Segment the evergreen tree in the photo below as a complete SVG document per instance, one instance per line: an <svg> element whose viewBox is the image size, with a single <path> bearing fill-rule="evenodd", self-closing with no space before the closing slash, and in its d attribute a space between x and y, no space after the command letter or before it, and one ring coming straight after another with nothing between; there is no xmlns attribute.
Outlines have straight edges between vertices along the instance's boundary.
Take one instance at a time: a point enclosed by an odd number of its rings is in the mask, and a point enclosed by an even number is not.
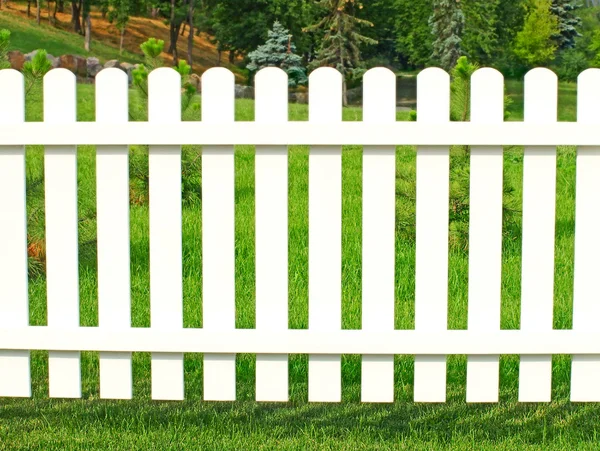
<svg viewBox="0 0 600 451"><path fill-rule="evenodd" d="M431 31L434 36L432 59L444 69L450 71L456 64L460 56L464 53L461 47L463 31L465 24L465 18L460 4L460 0L434 0L433 9L433 13L430 17L429 24Z"/></svg>
<svg viewBox="0 0 600 451"><path fill-rule="evenodd" d="M432 53L434 37L428 24L428 21L431 16L433 9L433 0L426 0L415 2L412 0L395 0L395 21L396 49L400 56L400 60L405 66L422 67L429 63Z"/></svg>
<svg viewBox="0 0 600 451"><path fill-rule="evenodd" d="M296 45L291 41L292 35L277 20L273 25L273 29L268 32L268 38L265 44L261 45L254 51L249 53L250 62L246 68L253 72L257 71L265 67L278 67L284 70L288 75L288 82L289 86L295 86L299 84L304 84L308 81L306 75L305 71L301 63L301 57L296 54Z"/></svg>
<svg viewBox="0 0 600 451"><path fill-rule="evenodd" d="M497 8L500 0L488 0L483 2L479 0L463 0L463 4L462 8L465 16L465 27L461 45L464 52L468 56L470 60L482 65L490 65L496 61L498 46L498 39L496 23L498 19L497 14Z"/></svg>
<svg viewBox="0 0 600 451"><path fill-rule="evenodd" d="M309 67L314 68L322 66L333 66L343 75L343 104L347 106L346 83L346 78L361 66L360 44L377 44L377 41L358 33L357 28L362 25L373 26L371 22L356 17L354 8L363 8L357 0L321 0L319 4L327 8L327 15L317 23L306 28L305 31L326 30L320 48L315 59L311 63Z"/></svg>
<svg viewBox="0 0 600 451"><path fill-rule="evenodd" d="M516 36L513 50L516 57L528 66L533 66L545 64L554 58L557 47L556 43L552 38L559 30L557 17L551 13L550 8L551 5L550 0L533 0L531 8L525 20L524 27Z"/></svg>
<svg viewBox="0 0 600 451"><path fill-rule="evenodd" d="M582 37L578 30L582 25L582 19L575 14L575 10L579 9L581 6L580 2L569 0L552 0L551 12L558 18L558 25L559 31L552 36L553 39L556 43L559 50L561 50L575 47L575 38Z"/></svg>

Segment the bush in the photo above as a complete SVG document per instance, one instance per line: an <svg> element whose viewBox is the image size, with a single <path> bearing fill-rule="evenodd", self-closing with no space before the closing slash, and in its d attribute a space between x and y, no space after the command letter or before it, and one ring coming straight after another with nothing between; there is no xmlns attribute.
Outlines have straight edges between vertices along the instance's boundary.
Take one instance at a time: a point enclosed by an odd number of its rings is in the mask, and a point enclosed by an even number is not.
<svg viewBox="0 0 600 451"><path fill-rule="evenodd" d="M564 52L560 59L560 63L556 70L559 78L565 81L576 81L579 74L590 67L590 63L584 53L577 50L571 49Z"/></svg>

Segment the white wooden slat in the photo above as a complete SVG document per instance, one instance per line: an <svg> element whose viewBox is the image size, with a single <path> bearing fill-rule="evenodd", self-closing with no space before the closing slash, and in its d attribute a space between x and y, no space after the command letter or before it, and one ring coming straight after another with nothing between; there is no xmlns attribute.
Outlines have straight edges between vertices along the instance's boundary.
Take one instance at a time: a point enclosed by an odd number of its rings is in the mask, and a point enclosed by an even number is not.
<svg viewBox="0 0 600 451"><path fill-rule="evenodd" d="M500 329L502 241L503 156L502 146L472 146L470 156L469 258L468 309L468 330L492 331ZM485 68L476 71L471 78L471 111L470 120L474 123L495 123L503 121L504 99L503 75L495 69ZM466 394L467 402L498 402L499 390L499 355L467 356L467 386Z"/></svg>
<svg viewBox="0 0 600 451"><path fill-rule="evenodd" d="M342 192L341 173L342 169L341 146L311 146L309 153L309 241L308 257L309 285L309 330L328 331L341 329L341 208ZM337 70L325 67L314 70L309 77L309 122L324 124L340 122L342 118L342 76ZM320 355L308 354L308 399L312 402L341 402L341 355Z"/></svg>
<svg viewBox="0 0 600 451"><path fill-rule="evenodd" d="M600 192L600 146L578 147L576 165L576 193L575 234L573 317L573 330L591 332L598 329L600 318L600 279L597 273L600 263L600 211L597 206L597 199ZM587 356L573 355L572 360L571 389L571 402L600 402L600 355L591 355ZM600 125L600 118L598 108L600 104L600 69L589 69L580 74L577 87L578 101L577 122Z"/></svg>
<svg viewBox="0 0 600 451"><path fill-rule="evenodd" d="M447 329L448 291L448 239L449 217L449 146L418 146L417 150L416 173L416 240L415 329L421 331L442 331ZM448 74L439 68L429 68L422 71L417 77L417 121L431 125L431 132L435 133L436 124L448 122L450 95ZM415 355L414 376L414 402L444 402L446 398L446 355L426 356Z"/></svg>
<svg viewBox="0 0 600 451"><path fill-rule="evenodd" d="M129 207L129 177L128 146L96 146L97 212L98 300L99 326L108 332L131 327ZM128 123L128 81L126 73L116 68L109 68L98 73L95 81L96 93L96 121L104 123ZM131 353L100 353L99 359L100 381L100 398L132 399L132 368Z"/></svg>
<svg viewBox="0 0 600 451"><path fill-rule="evenodd" d="M521 329L528 331L544 331L551 330L553 325L555 213L556 185L556 148L543 146L533 147L525 146L523 169L522 271L521 314ZM552 124L557 121L557 76L548 69L537 68L530 71L525 75L524 118L525 123ZM551 380L552 360L550 354L549 355L521 356L519 375L519 402L549 402L551 398Z"/></svg>
<svg viewBox="0 0 600 451"><path fill-rule="evenodd" d="M362 329L377 332L394 330L395 258L395 146L365 146L363 152L363 181L362 272ZM366 72L363 79L363 122L387 123L396 121L396 78L394 73L384 68L375 68ZM363 402L394 402L394 355L366 355L362 357L361 386L361 398Z"/></svg>
<svg viewBox="0 0 600 451"><path fill-rule="evenodd" d="M182 261L182 217L181 194L181 146L149 146L149 196L150 242L150 289L151 327L160 330L182 329L183 324ZM173 68L158 68L149 74L148 113L148 121L166 131L170 123L175 123L181 121L181 77ZM152 379L152 398L163 400L184 400L184 353L153 353L151 357Z"/></svg>
<svg viewBox="0 0 600 451"><path fill-rule="evenodd" d="M47 304L48 326L56 328L57 332L62 329L79 327L78 231L77 174L77 146L46 146L44 166L45 172L46 249L47 293ZM76 79L74 74L66 69L53 69L44 76L43 97L44 121L48 123L76 123ZM80 361L80 353L51 351L49 355L49 397L72 398L81 398Z"/></svg>
<svg viewBox="0 0 600 451"><path fill-rule="evenodd" d="M234 150L233 146L204 146L202 152L202 234L203 258L202 262L203 282L203 328L210 330L235 330L235 207ZM211 68L202 75L202 121L209 124L234 123L234 75L224 68ZM223 401L235 400L236 396L235 354L211 354L204 356L204 400Z"/></svg>
<svg viewBox="0 0 600 451"><path fill-rule="evenodd" d="M29 323L26 203L25 147L21 146L0 146L0 328L26 327ZM17 350L0 350L0 396L31 397L30 365L29 351ZM0 104L9 105L0 109L0 124L13 124L25 121L24 84L23 76L18 70L0 70Z"/></svg>
<svg viewBox="0 0 600 451"><path fill-rule="evenodd" d="M288 159L286 146L256 146L255 173L256 249L256 330L286 330L288 326ZM255 121L269 123L274 125L287 122L288 114L288 85L287 74L279 68L265 68L257 73L255 79ZM288 355L260 355L256 355L256 401L288 401Z"/></svg>

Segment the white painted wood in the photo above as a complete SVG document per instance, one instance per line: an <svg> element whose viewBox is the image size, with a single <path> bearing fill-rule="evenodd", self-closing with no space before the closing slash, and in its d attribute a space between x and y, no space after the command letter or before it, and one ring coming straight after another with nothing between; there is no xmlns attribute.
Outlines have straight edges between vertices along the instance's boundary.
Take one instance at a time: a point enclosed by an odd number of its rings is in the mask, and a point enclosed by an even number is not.
<svg viewBox="0 0 600 451"><path fill-rule="evenodd" d="M342 162L341 155L341 146L311 146L309 153L309 244L308 256L309 286L309 331L333 331L341 329L341 179ZM309 75L309 123L331 124L342 121L342 76L336 69L323 67L315 70ZM318 355L310 354L308 358L308 401L329 402L341 402L341 355Z"/></svg>
<svg viewBox="0 0 600 451"><path fill-rule="evenodd" d="M96 152L97 212L98 294L99 326L109 333L113 330L131 327L129 204L129 175L128 146L97 146ZM96 96L96 122L112 124L128 122L128 81L126 72L116 68L109 68L100 72L95 80ZM132 399L132 372L131 353L101 353L99 357L100 383L100 398Z"/></svg>
<svg viewBox="0 0 600 451"><path fill-rule="evenodd" d="M419 331L443 331L447 329L448 273L449 181L449 147L418 146L417 150L416 173L416 240L415 329ZM450 95L448 74L439 68L428 68L419 73L417 81L417 121L430 124L431 134L437 133L437 125L449 121L449 107ZM446 398L446 357L442 355L424 356L416 354L414 376L414 402L444 402Z"/></svg>
<svg viewBox="0 0 600 451"><path fill-rule="evenodd" d="M478 355L519 354L533 355L544 354L572 354L591 355L600 353L600 332L579 332L571 330L554 330L545 332L512 330L485 332L462 330L450 330L438 332L411 330L398 330L387 332L373 332L361 330L318 331L302 329L279 331L258 331L254 329L236 329L228 331L198 329L156 330L152 328L136 328L117 330L108 335L99 327L82 327L58 331L51 327L41 326L33 326L26 328L0 329L0 349L31 350L68 350L126 352L151 352L172 353L185 352L219 354L243 353L278 354L311 354L320 355L343 354L393 354L446 355L451 354Z"/></svg>
<svg viewBox="0 0 600 451"><path fill-rule="evenodd" d="M553 326L555 211L556 187L556 148L543 146L534 147L526 146L524 150L523 177L523 220L521 316L521 329L525 331L544 331L551 330ZM557 77L551 70L538 68L527 73L525 77L524 118L525 123L554 124L557 119ZM550 355L521 356L519 375L519 402L549 402L551 398L551 377L552 363Z"/></svg>
<svg viewBox="0 0 600 451"><path fill-rule="evenodd" d="M182 259L181 162L181 146L150 146L149 153L150 273L151 328L158 330L175 330L183 328ZM181 120L181 77L173 68L158 68L149 74L148 121L165 133L170 133L169 126ZM184 400L184 378L183 353L166 354L162 353L153 353L151 357L152 373L152 398L163 400Z"/></svg>
<svg viewBox="0 0 600 451"><path fill-rule="evenodd" d="M203 327L207 330L231 331L235 329L235 242L234 151L233 146L204 146L202 152L202 195L203 297ZM234 78L232 73L223 68L211 68L202 75L202 122L208 124L232 124L234 120ZM204 355L204 400L225 401L235 400L236 396L235 354L227 355Z"/></svg>
<svg viewBox="0 0 600 451"><path fill-rule="evenodd" d="M390 331L394 329L395 257L395 146L365 146L363 150L363 158L362 267L362 329L370 331ZM396 121L396 78L394 73L384 68L375 68L366 72L363 79L363 122L374 123L391 123ZM368 355L362 357L361 386L361 398L363 402L394 402L394 355Z"/></svg>
<svg viewBox="0 0 600 451"><path fill-rule="evenodd" d="M470 153L469 263L468 304L468 330L493 331L500 329L502 241L503 156L503 150L501 146L473 146ZM503 121L504 99L503 75L495 69L485 68L476 71L471 78L471 123L498 123ZM499 390L499 355L467 356L467 378L466 396L467 402L498 402Z"/></svg>
<svg viewBox="0 0 600 451"><path fill-rule="evenodd" d="M44 163L45 175L46 245L47 299L48 326L58 329L75 328L79 326L78 230L77 179L77 148L73 146L57 146L46 146ZM76 82L75 75L67 69L53 69L45 75L43 89L44 121L50 124L71 124L76 122ZM81 398L80 363L80 352L53 352L49 352L49 397L72 398Z"/></svg>
<svg viewBox="0 0 600 451"><path fill-rule="evenodd" d="M25 165L25 146L0 146L0 328L24 327L29 325L26 202ZM8 396L17 397L31 397L31 389L29 351L0 350L0 397ZM13 124L25 121L24 84L23 76L18 70L0 70L0 104L7 106L0 108L0 124Z"/></svg>
<svg viewBox="0 0 600 451"><path fill-rule="evenodd" d="M515 121L496 124L476 124L468 122L451 122L436 125L435 134L427 123L400 121L388 124L374 124L351 121L328 125L311 123L306 121L292 121L274 128L267 124L259 124L249 121L242 121L231 124L207 124L197 121L187 121L171 125L168 134L149 123L139 122L117 125L110 125L91 122L82 122L69 126L52 126L39 122L31 122L9 126L0 124L0 141L5 145L41 145L45 143L67 145L112 145L143 144L156 145L197 144L218 146L243 145L304 145L335 146L356 144L382 146L399 145L446 146L448 142L487 146L509 145L552 146L560 145L597 146L597 125L572 122L559 122L548 128L542 124L524 123Z"/></svg>
<svg viewBox="0 0 600 451"><path fill-rule="evenodd" d="M578 147L576 166L576 192L575 237L573 316L573 330L592 332L597 330L600 319L600 279L597 273L600 263L600 211L597 207L597 199L600 192L600 146ZM571 389L571 401L600 402L600 354L587 356L573 355L572 360ZM588 69L579 75L577 88L578 100L577 122L582 123L600 125L598 110L600 103L600 69Z"/></svg>
<svg viewBox="0 0 600 451"><path fill-rule="evenodd" d="M255 175L256 253L256 330L286 330L288 326L288 159L286 146L256 146ZM270 67L260 70L255 76L255 121L271 124L275 127L288 121L288 85L287 74L279 68ZM288 355L266 355L258 354L256 358L256 401L288 401Z"/></svg>

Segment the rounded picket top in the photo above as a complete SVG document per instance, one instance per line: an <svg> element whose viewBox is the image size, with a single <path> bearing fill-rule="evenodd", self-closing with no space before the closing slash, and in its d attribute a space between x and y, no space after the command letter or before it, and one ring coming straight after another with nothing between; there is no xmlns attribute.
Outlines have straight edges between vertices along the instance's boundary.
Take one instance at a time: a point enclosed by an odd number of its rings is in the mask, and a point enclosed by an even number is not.
<svg viewBox="0 0 600 451"><path fill-rule="evenodd" d="M10 123L23 122L25 118L24 85L24 78L22 73L12 68L0 70L0 104L11 106L8 108L0 108L0 122L5 123Z"/></svg>
<svg viewBox="0 0 600 451"><path fill-rule="evenodd" d="M221 67L213 67L203 73L201 79L201 87L202 95L201 100L202 122L212 123L233 122L235 115L235 78L233 73L228 69Z"/></svg>
<svg viewBox="0 0 600 451"><path fill-rule="evenodd" d="M448 122L450 118L450 75L442 69L437 67L431 67L423 70L417 75L417 121L422 122L436 123L443 122Z"/></svg>
<svg viewBox="0 0 600 451"><path fill-rule="evenodd" d="M368 122L394 122L396 119L396 75L389 69L382 67L377 67L367 70L363 77L363 121Z"/></svg>
<svg viewBox="0 0 600 451"><path fill-rule="evenodd" d="M530 122L541 123L555 122L557 118L558 77L552 70L540 67L531 70L524 76L524 121Z"/></svg>
<svg viewBox="0 0 600 451"><path fill-rule="evenodd" d="M600 68L589 68L580 73L577 80L577 121L585 123L596 124L600 123L599 105L600 105Z"/></svg>
<svg viewBox="0 0 600 451"><path fill-rule="evenodd" d="M148 120L166 123L180 122L181 118L181 76L175 69L168 67L162 67L153 70L148 77Z"/></svg>
<svg viewBox="0 0 600 451"><path fill-rule="evenodd" d="M128 121L128 77L125 71L118 68L106 68L99 72L95 78L96 106L96 121L111 123Z"/></svg>
<svg viewBox="0 0 600 451"><path fill-rule="evenodd" d="M324 123L338 122L342 120L342 85L343 79L341 73L334 68L328 67L320 67L311 72L309 76L308 91L309 121Z"/></svg>
<svg viewBox="0 0 600 451"><path fill-rule="evenodd" d="M265 67L257 72L254 79L255 85L255 121L266 121L273 122L274 119L279 122L283 122L287 121L288 113L288 76L286 72L277 67Z"/></svg>
<svg viewBox="0 0 600 451"><path fill-rule="evenodd" d="M43 82L43 116L45 122L54 123L67 123L76 122L77 101L76 92L76 77L74 73L67 69L63 68L51 69L44 77Z"/></svg>
<svg viewBox="0 0 600 451"><path fill-rule="evenodd" d="M471 78L471 122L487 123L492 122L502 122L504 118L504 78L501 72L493 68L485 67L479 69L474 72Z"/></svg>

